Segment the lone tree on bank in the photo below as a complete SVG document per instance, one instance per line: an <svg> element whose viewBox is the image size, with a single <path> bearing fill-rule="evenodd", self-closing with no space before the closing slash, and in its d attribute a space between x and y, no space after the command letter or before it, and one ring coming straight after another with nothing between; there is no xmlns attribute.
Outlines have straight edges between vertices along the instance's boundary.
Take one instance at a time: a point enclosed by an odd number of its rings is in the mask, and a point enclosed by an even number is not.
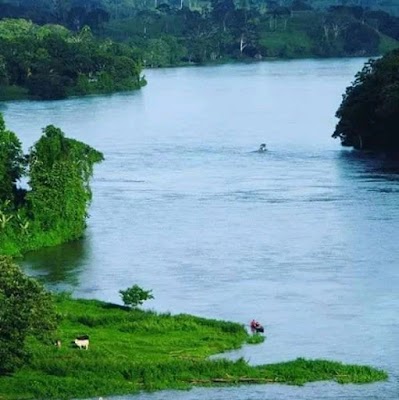
<svg viewBox="0 0 399 400"><path fill-rule="evenodd" d="M120 290L119 292L121 296L122 300L126 306L130 306L132 308L136 308L140 305L142 305L144 301L154 298L152 294L152 290L145 290L137 285L133 285L133 286L124 290Z"/></svg>
<svg viewBox="0 0 399 400"><path fill-rule="evenodd" d="M336 114L339 119L333 137L339 137L343 146L349 146L357 149L374 150L399 150L399 48L376 60L369 60L357 75L355 80L343 96L343 100Z"/></svg>

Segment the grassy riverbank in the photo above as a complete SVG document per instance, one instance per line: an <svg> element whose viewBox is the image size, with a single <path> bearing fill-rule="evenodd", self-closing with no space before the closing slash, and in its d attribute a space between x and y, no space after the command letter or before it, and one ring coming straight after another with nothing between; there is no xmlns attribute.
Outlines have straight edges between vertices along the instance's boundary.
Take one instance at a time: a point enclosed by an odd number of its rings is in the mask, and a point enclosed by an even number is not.
<svg viewBox="0 0 399 400"><path fill-rule="evenodd" d="M386 373L367 366L344 365L338 362L299 359L289 362L252 367L244 361L208 360L210 355L238 348L251 338L241 324L200 318L188 315L157 314L149 311L131 310L118 306L93 300L73 300L65 297L57 298L57 306L61 319L58 335L63 344L60 348L31 339L29 343L31 358L21 370L14 375L0 378L0 399L76 398L133 393L141 390L184 389L197 385L207 386L224 384L261 383L275 382L301 385L307 382L331 380L341 383L367 383L387 379ZM78 335L90 335L90 347L88 351L76 349L69 343Z"/></svg>

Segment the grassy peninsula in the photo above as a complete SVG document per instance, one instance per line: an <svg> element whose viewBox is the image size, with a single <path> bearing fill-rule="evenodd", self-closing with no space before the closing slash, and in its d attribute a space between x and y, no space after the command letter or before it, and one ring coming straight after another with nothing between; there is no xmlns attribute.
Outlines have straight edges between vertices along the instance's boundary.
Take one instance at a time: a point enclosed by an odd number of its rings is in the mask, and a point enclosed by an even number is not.
<svg viewBox="0 0 399 400"><path fill-rule="evenodd" d="M62 343L61 349L30 337L26 343L31 357L24 367L13 375L0 377L0 398L13 399L64 398L83 398L98 396L134 393L142 390L185 389L195 386L229 385L249 383L283 383L301 385L312 381L331 380L341 383L367 383L388 379L385 372L366 366L345 365L338 362L300 359L288 362L251 367L243 358L235 362L226 360L209 360L209 356L242 346L250 337L243 326L236 323L212 320L186 315L171 315L139 310L93 300L75 300L65 296L57 296L56 307L61 319L57 334ZM82 333L90 336L90 347L87 351L74 348L69 342Z"/></svg>

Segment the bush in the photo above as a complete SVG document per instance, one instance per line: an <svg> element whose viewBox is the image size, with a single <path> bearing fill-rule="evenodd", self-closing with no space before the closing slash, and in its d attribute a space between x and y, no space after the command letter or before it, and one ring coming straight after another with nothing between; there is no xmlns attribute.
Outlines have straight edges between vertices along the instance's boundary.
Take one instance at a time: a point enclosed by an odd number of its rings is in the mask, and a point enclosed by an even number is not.
<svg viewBox="0 0 399 400"><path fill-rule="evenodd" d="M122 300L126 306L130 306L132 308L136 308L140 305L142 305L144 301L154 298L152 294L152 290L145 290L137 285L133 285L133 286L125 290L120 290L119 292L121 295Z"/></svg>
<svg viewBox="0 0 399 400"><path fill-rule="evenodd" d="M34 279L27 276L22 272L18 266L14 264L10 258L0 256L0 347L0 375L12 372L23 365L26 360L25 341L28 336L32 335L45 342L50 342L51 334L55 331L57 324L57 317L54 303L52 295L46 291L42 285Z"/></svg>

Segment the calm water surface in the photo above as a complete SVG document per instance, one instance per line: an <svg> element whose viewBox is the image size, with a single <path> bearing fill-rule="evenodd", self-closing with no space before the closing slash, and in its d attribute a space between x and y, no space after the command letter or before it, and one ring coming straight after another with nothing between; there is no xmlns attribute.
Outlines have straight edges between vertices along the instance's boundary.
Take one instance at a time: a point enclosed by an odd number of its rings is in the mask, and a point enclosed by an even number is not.
<svg viewBox="0 0 399 400"><path fill-rule="evenodd" d="M268 340L260 346L247 347L232 353L230 357L244 357L254 364L288 360L301 356L309 358L318 357L373 365L388 370L390 382L361 386L326 383L312 384L300 388L276 385L192 390L188 392L161 392L117 399L163 400L220 399L399 399L399 393L399 253L397 249L399 221L399 166L386 157L343 150L330 136L335 126L334 114L343 92L365 60L296 61L147 71L149 85L140 92L53 102L11 102L2 106L8 126L19 134L27 148L37 139L41 128L51 123L61 127L68 135L84 141L104 152L107 160L97 167L92 185L94 196L86 236L82 241L30 254L25 259L25 270L42 278L52 287L70 290L77 296L119 302L118 290L134 283L153 290L155 297L147 306L160 311L184 312L247 323L254 317L266 325ZM270 150L265 155L253 152L264 141Z"/></svg>

